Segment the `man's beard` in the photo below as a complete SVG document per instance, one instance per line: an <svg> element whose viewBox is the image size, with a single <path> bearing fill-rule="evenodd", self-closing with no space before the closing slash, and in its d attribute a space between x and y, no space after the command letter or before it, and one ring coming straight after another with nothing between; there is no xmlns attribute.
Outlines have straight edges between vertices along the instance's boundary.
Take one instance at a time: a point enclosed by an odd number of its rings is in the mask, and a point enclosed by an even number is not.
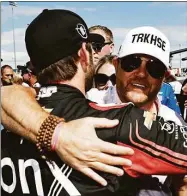
<svg viewBox="0 0 187 196"><path fill-rule="evenodd" d="M93 63L93 57L92 53L90 53L89 58L89 63L87 72L85 78L85 90L86 92L90 90L93 86L93 79L95 71Z"/></svg>
<svg viewBox="0 0 187 196"><path fill-rule="evenodd" d="M127 98L128 102L132 102L138 107L140 107L146 104L147 104L148 100L149 102L149 97L146 95L142 93L139 93L132 91L126 93L126 100Z"/></svg>
<svg viewBox="0 0 187 196"><path fill-rule="evenodd" d="M4 79L6 80L2 80L2 82L3 86L12 85L13 83L13 79L9 80L11 79Z"/></svg>
<svg viewBox="0 0 187 196"><path fill-rule="evenodd" d="M141 107L146 105L154 101L157 97L157 95L161 87L161 84L163 83L158 84L157 86L152 89L151 85L148 81L137 78L135 79L130 79L125 83L118 81L116 86L118 94L119 97L122 102L131 102L138 107ZM142 89L137 87L133 87L133 85L131 85L135 83L140 84L144 86L145 88Z"/></svg>

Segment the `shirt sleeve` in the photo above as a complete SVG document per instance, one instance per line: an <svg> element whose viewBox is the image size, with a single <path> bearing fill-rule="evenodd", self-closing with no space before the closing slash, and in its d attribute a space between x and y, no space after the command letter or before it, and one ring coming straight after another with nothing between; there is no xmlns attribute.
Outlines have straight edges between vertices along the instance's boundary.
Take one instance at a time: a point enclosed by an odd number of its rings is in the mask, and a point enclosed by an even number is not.
<svg viewBox="0 0 187 196"><path fill-rule="evenodd" d="M133 107L129 110L128 115L121 120L118 130L117 137L118 144L123 146L132 148L135 152L133 156L127 156L124 158L129 158L132 162L132 167L123 167L126 172L133 177L137 177L143 175L154 175L183 174L187 174L187 126L180 126L171 121L164 121L164 119L151 113L146 111L142 111L137 108Z"/></svg>

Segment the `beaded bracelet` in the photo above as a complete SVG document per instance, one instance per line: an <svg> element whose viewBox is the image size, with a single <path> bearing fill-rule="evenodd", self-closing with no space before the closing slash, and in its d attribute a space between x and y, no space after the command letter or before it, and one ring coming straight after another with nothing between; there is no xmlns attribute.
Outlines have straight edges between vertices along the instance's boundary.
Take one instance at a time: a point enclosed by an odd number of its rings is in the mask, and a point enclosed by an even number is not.
<svg viewBox="0 0 187 196"><path fill-rule="evenodd" d="M46 157L47 152L48 152L52 151L51 144L53 134L56 127L60 122L64 122L64 119L62 118L57 117L53 115L49 115L44 121L41 126L37 136L36 138L37 140L36 145L38 149L42 156L42 158L47 159L47 155Z"/></svg>

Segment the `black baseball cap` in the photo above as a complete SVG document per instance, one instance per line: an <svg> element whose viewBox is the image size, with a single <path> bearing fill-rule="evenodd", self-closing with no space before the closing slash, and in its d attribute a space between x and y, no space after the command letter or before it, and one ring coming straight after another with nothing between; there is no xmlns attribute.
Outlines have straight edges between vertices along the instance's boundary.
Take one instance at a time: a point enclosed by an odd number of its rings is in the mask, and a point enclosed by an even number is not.
<svg viewBox="0 0 187 196"><path fill-rule="evenodd" d="M37 72L39 72L43 69L65 57L72 55L80 49L83 42L99 42L104 43L104 39L101 35L95 34L90 34L87 26L83 19L78 15L68 10L57 9L51 10L46 9L40 14L31 22L26 30L25 39L26 46L28 54L30 57L31 61Z"/></svg>

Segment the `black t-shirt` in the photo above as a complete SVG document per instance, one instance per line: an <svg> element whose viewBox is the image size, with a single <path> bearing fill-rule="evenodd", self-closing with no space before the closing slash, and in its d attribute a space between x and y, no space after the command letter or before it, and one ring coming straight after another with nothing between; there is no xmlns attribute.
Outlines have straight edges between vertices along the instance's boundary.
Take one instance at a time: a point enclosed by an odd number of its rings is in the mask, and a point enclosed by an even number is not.
<svg viewBox="0 0 187 196"><path fill-rule="evenodd" d="M47 109L52 109L51 113L64 118L68 121L89 116L98 117L103 117L111 119L119 119L120 123L114 128L96 129L97 136L104 140L133 148L135 152L135 156L129 157L132 161L134 165L130 168L125 170L126 172L124 176L120 177L105 173L99 172L108 182L107 186L103 187L88 177L68 166L54 153L52 158L53 164L42 160L34 144L10 132L4 130L1 135L2 143L2 155L1 159L2 175L2 181L1 183L3 195L9 194L16 195L30 194L31 195L53 195L57 196L76 195L110 195L128 195L135 195L142 189L156 190L160 191L160 185L156 179L143 174L152 174L183 173L187 173L187 142L185 128L177 126L171 122L164 122L161 117L155 117L135 107L131 104L117 105L113 107L101 107L96 104L85 99L84 95L76 88L65 85L59 85L57 86L47 86L40 89L39 96L39 103Z"/></svg>

